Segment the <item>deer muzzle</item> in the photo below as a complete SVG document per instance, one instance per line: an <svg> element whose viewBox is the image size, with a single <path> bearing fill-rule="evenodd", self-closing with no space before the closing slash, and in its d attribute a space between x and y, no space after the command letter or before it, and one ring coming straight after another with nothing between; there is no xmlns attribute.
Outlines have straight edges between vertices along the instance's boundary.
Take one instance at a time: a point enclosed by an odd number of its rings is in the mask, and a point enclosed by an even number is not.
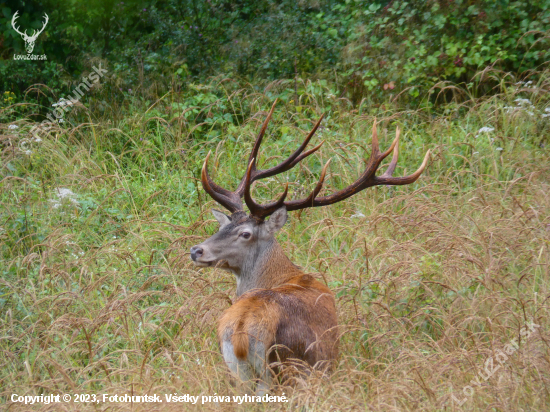
<svg viewBox="0 0 550 412"><path fill-rule="evenodd" d="M190 249L191 259L195 262L197 262L197 258L198 260L203 254L203 250L201 246L199 245L195 245Z"/></svg>

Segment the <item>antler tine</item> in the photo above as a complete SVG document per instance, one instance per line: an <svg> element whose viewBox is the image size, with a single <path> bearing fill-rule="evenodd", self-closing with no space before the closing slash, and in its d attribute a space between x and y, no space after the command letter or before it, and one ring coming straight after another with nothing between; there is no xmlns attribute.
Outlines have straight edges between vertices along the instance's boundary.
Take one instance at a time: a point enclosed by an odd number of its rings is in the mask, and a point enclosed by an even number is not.
<svg viewBox="0 0 550 412"><path fill-rule="evenodd" d="M233 213L244 210L239 196L234 193L222 188L214 183L208 174L207 167L208 161L211 154L210 150L204 162L201 173L201 182L204 189L211 197L227 209Z"/></svg>
<svg viewBox="0 0 550 412"><path fill-rule="evenodd" d="M321 115L319 119L298 149L285 160L277 165L268 169L262 170L257 170L256 165L256 160L252 164L250 184L252 182L279 174L291 169L302 160L314 153L322 146L324 142L307 151L302 153L317 130L320 125L324 115ZM258 150L264 135L266 127L274 108L275 102L261 130L248 161L249 164L253 158L257 159ZM243 177L236 191L240 194L244 194L245 177Z"/></svg>
<svg viewBox="0 0 550 412"><path fill-rule="evenodd" d="M367 180L374 175L380 164L394 149L398 143L399 136L400 132L398 127L396 133L396 137L390 146L385 152L381 153L379 147L378 136L376 124L376 117L374 121L372 136L372 145L371 154L369 158L368 165L365 171L361 177L363 180Z"/></svg>
<svg viewBox="0 0 550 412"><path fill-rule="evenodd" d="M275 107L278 101L276 98L267 116L257 137L247 162L248 165L252 164L251 169L252 175L252 183L255 179L256 165L256 160L258 156L259 149L271 118ZM241 196L243 195L245 188L246 172L238 186L236 192Z"/></svg>
<svg viewBox="0 0 550 412"><path fill-rule="evenodd" d="M16 27L15 25L15 21L20 17L18 16L19 12L17 11L16 11L13 16L12 19L12 26L17 33L22 36L26 36L26 29L24 33L23 34L20 30L19 32L19 27Z"/></svg>
<svg viewBox="0 0 550 412"><path fill-rule="evenodd" d="M257 137L254 145L252 151L249 156L248 163L252 161L257 158L258 152L270 120L271 120L273 112L278 101L276 98L267 116ZM254 161L253 166L255 170L255 163Z"/></svg>
<svg viewBox="0 0 550 412"><path fill-rule="evenodd" d="M384 153L384 157L386 157L393 149L393 153L392 160L388 166L387 170L386 171L381 177L391 177L396 167L398 159L398 146L399 144L400 130L398 126L396 129L396 136L392 144L388 150Z"/></svg>
<svg viewBox="0 0 550 412"><path fill-rule="evenodd" d="M378 157L380 153L379 146L377 128L377 120L375 116L372 131L372 139L371 160L372 158L376 158Z"/></svg>
<svg viewBox="0 0 550 412"><path fill-rule="evenodd" d="M325 175L326 177L326 172L331 161L331 159L329 159L323 168L321 174L320 178L316 186L309 196L305 199L303 201L303 205L308 206L306 205L313 204L314 200L321 190L324 183Z"/></svg>
<svg viewBox="0 0 550 412"><path fill-rule="evenodd" d="M207 181L208 184L213 190L226 196L231 196L232 192L216 184L210 177L208 173L207 165L209 158L211 154L210 150L204 162L203 167L202 174Z"/></svg>
<svg viewBox="0 0 550 412"><path fill-rule="evenodd" d="M376 177L376 183L373 185L404 185L414 183L420 176L424 170L427 164L430 154L430 150L428 150L422 163L420 167L412 174L407 176L399 177L393 177L385 174L379 177Z"/></svg>

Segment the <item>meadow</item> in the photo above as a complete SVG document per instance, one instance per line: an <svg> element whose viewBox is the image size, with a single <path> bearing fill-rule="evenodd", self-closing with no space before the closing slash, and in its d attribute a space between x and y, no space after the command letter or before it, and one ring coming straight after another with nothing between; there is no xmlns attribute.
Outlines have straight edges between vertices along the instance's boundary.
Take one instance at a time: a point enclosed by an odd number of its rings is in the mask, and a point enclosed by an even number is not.
<svg viewBox="0 0 550 412"><path fill-rule="evenodd" d="M550 133L549 71L521 79L505 73L486 71L480 76L498 87L491 97L477 97L475 90L450 84L440 85L415 108L400 105L398 95L375 107L366 101L356 105L338 95L326 81L273 82L252 85L217 77L208 83L191 85L188 92L169 92L154 100L135 93L123 99L109 88L90 91L90 105L75 104L62 122L38 137L28 133L33 124L28 118L13 115L27 103L5 104L0 111L5 120L0 127L0 399L7 410L71 410L126 411L153 410L448 411L471 410L512 411L545 411L550 409L550 167L548 146ZM390 145L397 126L402 129L397 177L415 171L429 148L432 153L426 170L416 184L399 187L374 187L336 205L293 213L277 238L290 258L329 286L336 294L341 338L338 366L331 376L314 373L298 387L274 387L273 395L286 395L288 403L244 404L213 402L195 406L178 403L65 403L28 405L10 402L11 395L74 394L241 395L230 383L216 340L216 321L235 296L236 282L231 274L217 269L199 269L192 264L188 249L218 230L210 210L219 207L200 186L200 170L207 153L211 150L210 172L219 185L234 187L244 172L246 159L265 115L276 97L279 101L262 147L259 165L270 166L293 151L323 112L326 116L310 147L324 141L323 147L300 166L278 177L255 183L254 196L266 202L282 192L283 182L290 181L290 199L305 195L314 187L323 164L332 158L323 193L329 193L355 181L369 155L372 124L377 121L382 150ZM38 85L28 93L52 93Z"/></svg>

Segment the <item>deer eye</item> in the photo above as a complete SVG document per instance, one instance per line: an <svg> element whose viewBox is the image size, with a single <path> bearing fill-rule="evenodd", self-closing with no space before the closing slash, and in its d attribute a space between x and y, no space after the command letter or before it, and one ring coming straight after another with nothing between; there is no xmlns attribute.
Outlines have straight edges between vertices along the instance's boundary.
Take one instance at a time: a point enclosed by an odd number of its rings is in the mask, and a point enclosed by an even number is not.
<svg viewBox="0 0 550 412"><path fill-rule="evenodd" d="M249 232L245 232L247 231L243 232L239 235L245 239L249 239L251 235L251 233Z"/></svg>

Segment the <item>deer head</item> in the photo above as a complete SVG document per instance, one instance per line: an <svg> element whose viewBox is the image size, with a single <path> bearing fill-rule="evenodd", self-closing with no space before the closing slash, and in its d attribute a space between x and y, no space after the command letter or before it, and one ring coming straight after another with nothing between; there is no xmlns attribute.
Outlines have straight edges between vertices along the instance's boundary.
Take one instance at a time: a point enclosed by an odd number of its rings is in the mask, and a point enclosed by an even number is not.
<svg viewBox="0 0 550 412"><path fill-rule="evenodd" d="M29 37L26 32L21 32L15 24L18 17L18 10L13 16L12 21L12 26L15 31L22 36L25 43L25 47L28 54L32 53L35 45L35 42L38 37L44 30L49 20L48 14L44 13L45 20L41 29L37 31L38 30L33 30L33 34Z"/></svg>
<svg viewBox="0 0 550 412"><path fill-rule="evenodd" d="M230 217L218 211L212 211L220 224L220 231L202 243L191 248L191 257L197 266L217 266L233 272L237 277L237 296L252 288L268 288L285 280L277 277L282 273L291 272L295 266L288 260L273 236L285 223L288 211L293 211L313 207L325 206L339 202L369 187L380 185L405 185L415 182L423 171L427 163L429 155L428 151L419 169L409 176L399 177L392 176L397 164L398 157L399 127L392 145L385 151L380 153L375 120L372 133L372 150L364 172L356 181L347 187L327 196L318 196L322 188L330 160L323 167L318 183L309 196L303 199L287 201L288 182L278 200L264 205L256 203L252 197L251 186L253 182L287 171L320 148L322 143L307 151L304 150L321 123L323 116L319 119L302 144L292 155L278 165L264 170L257 170L257 159L260 146L275 107L276 101L265 120L249 156L246 172L235 191L226 190L213 182L208 173L207 167L210 153L206 157L202 170L201 180L204 190L215 200L231 212ZM376 172L382 161L393 151L392 160L383 174L376 176ZM245 214L242 198L251 213ZM270 266L276 267L278 270L270 270Z"/></svg>

